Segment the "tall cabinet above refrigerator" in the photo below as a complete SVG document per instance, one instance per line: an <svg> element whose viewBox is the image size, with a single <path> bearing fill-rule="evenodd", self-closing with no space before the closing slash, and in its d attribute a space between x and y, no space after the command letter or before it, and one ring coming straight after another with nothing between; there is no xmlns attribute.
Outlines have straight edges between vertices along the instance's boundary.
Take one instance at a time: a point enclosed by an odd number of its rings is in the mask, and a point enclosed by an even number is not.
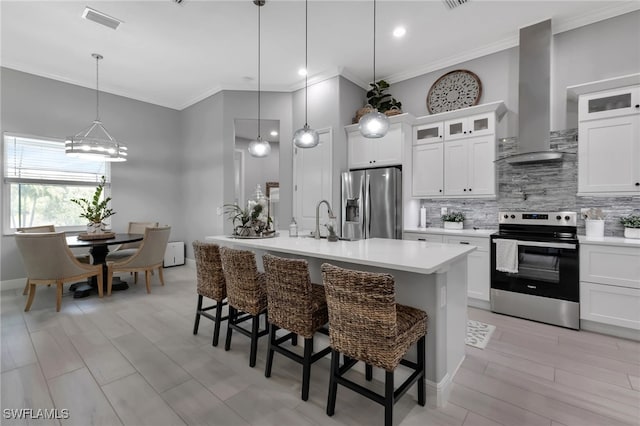
<svg viewBox="0 0 640 426"><path fill-rule="evenodd" d="M342 173L341 180L341 199L342 238L355 240L367 238L383 238L402 239L402 180L400 168L388 168L359 170Z"/></svg>

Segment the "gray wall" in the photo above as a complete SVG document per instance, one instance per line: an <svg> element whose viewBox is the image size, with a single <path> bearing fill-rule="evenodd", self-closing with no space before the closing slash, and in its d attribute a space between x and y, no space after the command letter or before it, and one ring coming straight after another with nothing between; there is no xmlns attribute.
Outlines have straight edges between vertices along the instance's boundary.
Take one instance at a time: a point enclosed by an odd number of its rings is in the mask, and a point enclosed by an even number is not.
<svg viewBox="0 0 640 426"><path fill-rule="evenodd" d="M577 127L576 107L567 101L566 88L570 86L618 76L640 72L640 50L639 46L640 34L640 12L633 12L555 35L554 39L552 59L551 116L551 130L561 130ZM481 81L483 90L480 103L504 100L509 112L500 129L500 136L513 136L517 135L518 107L518 59L519 49L515 47L510 49L468 61L391 85L389 92L403 103L403 111L413 114L417 117L427 115L426 99L429 89L438 78L447 72L456 69L467 69L477 74Z"/></svg>
<svg viewBox="0 0 640 426"><path fill-rule="evenodd" d="M245 200L253 199L256 190L256 186L259 184L263 193L266 194L265 182L279 182L280 171L279 158L279 143L270 142L271 150L270 155L265 158L258 158L251 156L248 152L249 140L241 138L236 138L235 143L235 149L239 149L245 151L244 160L245 164L244 173L244 192ZM288 224L285 221L284 225Z"/></svg>
<svg viewBox="0 0 640 426"><path fill-rule="evenodd" d="M116 230L125 230L129 221L158 221L172 226L171 239L180 241L185 235L185 224L182 205L181 177L183 168L180 128L180 115L178 111L118 96L103 93L100 97L100 115L105 126L113 136L127 143L129 150L129 160L125 163L112 163L112 207L118 213L112 217L112 227ZM3 131L36 136L62 138L76 133L89 125L95 118L95 90L77 86L8 69L2 67L0 78L2 90L1 126ZM0 252L1 280L17 279L24 276L21 260L12 236L2 235Z"/></svg>

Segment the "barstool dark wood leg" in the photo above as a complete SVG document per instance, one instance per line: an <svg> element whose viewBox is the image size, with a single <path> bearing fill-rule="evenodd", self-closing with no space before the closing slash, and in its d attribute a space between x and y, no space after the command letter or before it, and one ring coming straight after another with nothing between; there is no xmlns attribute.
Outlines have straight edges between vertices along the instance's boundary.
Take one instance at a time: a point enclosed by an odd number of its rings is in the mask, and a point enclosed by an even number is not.
<svg viewBox="0 0 640 426"><path fill-rule="evenodd" d="M200 312L202 308L203 299L203 295L198 295L197 309L196 312L194 325L193 334L197 336L199 326L200 316Z"/></svg>
<svg viewBox="0 0 640 426"><path fill-rule="evenodd" d="M369 364L365 364L365 377L367 381L371 381L372 379L372 366Z"/></svg>
<svg viewBox="0 0 640 426"><path fill-rule="evenodd" d="M418 386L418 402L421 406L425 406L426 401L425 394L425 364L426 340L425 335L419 339L417 347L418 369L422 375L418 379L417 388Z"/></svg>
<svg viewBox="0 0 640 426"><path fill-rule="evenodd" d="M270 377L271 373L274 355L274 351L273 347L276 343L276 335L277 327L273 324L269 324L269 331L268 350L266 363L265 368L265 377Z"/></svg>
<svg viewBox="0 0 640 426"><path fill-rule="evenodd" d="M212 344L214 347L218 345L220 330L220 326L222 315L222 311L223 305L222 301L216 301L216 314L214 324L214 331Z"/></svg>
<svg viewBox="0 0 640 426"><path fill-rule="evenodd" d="M339 360L340 354L336 350L332 349L331 354L331 369L330 378L328 399L326 412L328 416L333 416L335 412L335 408L337 393L337 389L338 385L337 378L339 374Z"/></svg>
<svg viewBox="0 0 640 426"><path fill-rule="evenodd" d="M225 343L225 351L228 351L230 349L232 333L232 329L231 327L232 323L235 324L236 316L236 309L229 305L229 311L227 323L227 331Z"/></svg>
<svg viewBox="0 0 640 426"><path fill-rule="evenodd" d="M260 319L259 315L257 315L252 318L251 345L250 354L250 367L254 367L256 363L257 351L259 325Z"/></svg>
<svg viewBox="0 0 640 426"><path fill-rule="evenodd" d="M385 371L385 400L384 404L385 410L385 426L392 426L393 422L393 416L394 394L394 372Z"/></svg>
<svg viewBox="0 0 640 426"><path fill-rule="evenodd" d="M313 338L305 338L304 341L303 371L302 394L302 400L307 402L309 395L309 389L311 366L311 359L313 352Z"/></svg>

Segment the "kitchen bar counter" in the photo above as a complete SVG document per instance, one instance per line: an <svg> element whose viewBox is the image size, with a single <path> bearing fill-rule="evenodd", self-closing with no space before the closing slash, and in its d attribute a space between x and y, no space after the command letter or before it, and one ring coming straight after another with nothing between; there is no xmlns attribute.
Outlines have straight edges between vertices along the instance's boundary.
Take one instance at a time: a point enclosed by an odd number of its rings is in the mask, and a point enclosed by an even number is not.
<svg viewBox="0 0 640 426"><path fill-rule="evenodd" d="M227 236L212 236L205 239L226 246L255 250L260 266L262 254L268 252L284 257L304 258L308 261L312 281L322 283L320 268L321 264L327 262L346 268L393 274L396 284L396 302L426 310L429 318L427 340L426 365L427 397L430 406L443 406L446 402L452 386L452 379L465 357L465 344L467 312L467 255L475 250L473 246L386 239L329 242L325 239L316 240L308 237L291 238L286 236L264 239L234 239ZM406 372L399 368L397 383L401 381ZM415 348L411 349L410 356L415 358ZM381 371L375 371L376 377L381 378Z"/></svg>

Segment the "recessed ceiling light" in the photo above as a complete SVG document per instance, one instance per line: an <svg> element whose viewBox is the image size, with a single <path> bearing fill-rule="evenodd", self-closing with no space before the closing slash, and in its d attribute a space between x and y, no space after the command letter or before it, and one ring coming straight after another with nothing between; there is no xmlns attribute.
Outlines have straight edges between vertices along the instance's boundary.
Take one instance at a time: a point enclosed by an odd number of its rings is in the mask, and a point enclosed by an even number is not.
<svg viewBox="0 0 640 426"><path fill-rule="evenodd" d="M97 10L93 9L89 7L85 7L85 9L82 15L84 19L90 20L102 25L106 26L115 30L123 21L117 19Z"/></svg>
<svg viewBox="0 0 640 426"><path fill-rule="evenodd" d="M298 70L298 74L301 76L305 76L307 74L307 70L305 68L301 68Z"/></svg>
<svg viewBox="0 0 640 426"><path fill-rule="evenodd" d="M270 135L275 137L276 135L277 137L278 133L276 130L272 130L270 133Z"/></svg>
<svg viewBox="0 0 640 426"><path fill-rule="evenodd" d="M399 38L403 37L406 33L406 29L405 28L400 26L401 27L396 27L393 31L393 33L394 37Z"/></svg>

